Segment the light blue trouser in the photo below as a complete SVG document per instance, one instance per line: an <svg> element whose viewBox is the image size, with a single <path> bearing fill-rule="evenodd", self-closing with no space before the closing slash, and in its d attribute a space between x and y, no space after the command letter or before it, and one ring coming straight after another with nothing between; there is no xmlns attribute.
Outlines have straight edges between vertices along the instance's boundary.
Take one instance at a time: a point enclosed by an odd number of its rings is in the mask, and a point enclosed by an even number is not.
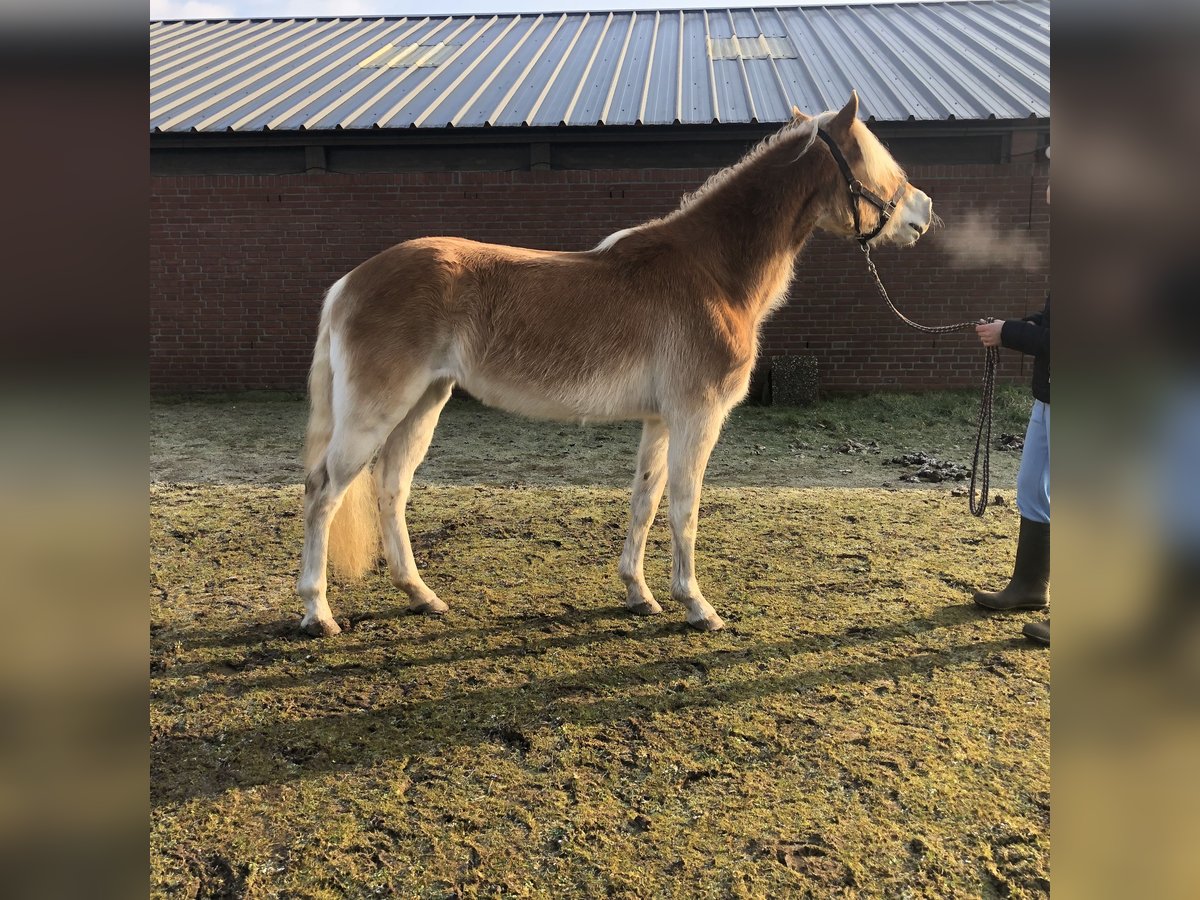
<svg viewBox="0 0 1200 900"><path fill-rule="evenodd" d="M1035 400L1025 438L1017 481L1017 507L1022 517L1036 522L1049 524L1050 518L1050 406L1039 400Z"/></svg>

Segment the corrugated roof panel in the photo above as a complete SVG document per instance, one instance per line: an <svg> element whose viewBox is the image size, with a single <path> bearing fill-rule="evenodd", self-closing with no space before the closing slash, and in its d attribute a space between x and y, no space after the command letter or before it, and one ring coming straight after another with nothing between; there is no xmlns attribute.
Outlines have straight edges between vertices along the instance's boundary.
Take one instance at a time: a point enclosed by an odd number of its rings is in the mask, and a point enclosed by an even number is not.
<svg viewBox="0 0 1200 900"><path fill-rule="evenodd" d="M485 126L783 122L794 104L810 114L842 105L851 88L857 89L863 114L881 121L1048 117L1049 109L1050 0L932 0L824 6L622 12L157 22L150 23L150 127L158 131L188 131L478 127Z"/></svg>
<svg viewBox="0 0 1200 900"><path fill-rule="evenodd" d="M459 126L468 123L488 123L500 126L520 126L540 93L540 86L549 75L557 61L556 52L569 42L572 29L570 17L564 14L553 14L544 16L527 40L519 47L505 66L480 85L473 100L456 113L453 124Z"/></svg>
<svg viewBox="0 0 1200 900"><path fill-rule="evenodd" d="M880 113L898 106L891 92L890 80L877 69L883 60L877 60L874 67L867 60L864 48L848 35L828 9L816 8L805 11L805 16L813 30L813 44L819 48L828 72L831 90L834 98L848 95L851 89L858 90L860 99L860 114L864 117L880 117Z"/></svg>
<svg viewBox="0 0 1200 900"><path fill-rule="evenodd" d="M623 38L615 67L605 86L598 120L606 124L634 125L638 116L643 85L646 80L648 57L654 30L654 12L631 15L628 28Z"/></svg>
<svg viewBox="0 0 1200 900"><path fill-rule="evenodd" d="M150 38L152 47L158 42L162 41L167 36L177 34L188 27L187 21L150 21ZM216 22L212 24L220 24Z"/></svg>
<svg viewBox="0 0 1200 900"><path fill-rule="evenodd" d="M214 20L196 23L184 21L164 22L150 22L150 46L153 51L167 50L177 45L180 41L184 41L194 38L196 32L210 31L219 29L229 24L227 20Z"/></svg>
<svg viewBox="0 0 1200 900"><path fill-rule="evenodd" d="M504 44L521 20L519 16L501 18L493 16L477 23L477 27L465 31L456 41L457 49L436 67L428 70L416 84L407 86L383 114L372 117L373 121L350 127L409 127L418 118L439 104L447 92L473 73L492 47Z"/></svg>
<svg viewBox="0 0 1200 900"><path fill-rule="evenodd" d="M720 110L719 118L734 118L738 121L757 121L758 117L742 58L743 49L737 33L733 28L733 17L730 10L715 11L708 15L708 46L711 51L714 41L727 40L737 50L732 59L711 59L710 66L716 88L716 109Z"/></svg>
<svg viewBox="0 0 1200 900"><path fill-rule="evenodd" d="M904 106L911 111L914 118L920 120L946 119L950 113L952 95L944 92L938 79L934 77L926 62L919 54L894 52L891 47L897 36L888 30L888 21L873 7L865 7L855 11L858 28L870 35L875 45L887 53L898 74L894 83L901 95Z"/></svg>
<svg viewBox="0 0 1200 900"><path fill-rule="evenodd" d="M781 84L781 89L789 100L788 115L792 104L809 114L831 108L832 101L826 102L821 86L810 64L804 59L798 35L789 32L779 9L760 12L759 21L763 28L782 34L790 34L789 41L795 52L795 56L772 61Z"/></svg>
<svg viewBox="0 0 1200 900"><path fill-rule="evenodd" d="M489 30L489 39L478 43L452 67L429 85L421 95L413 97L410 107L388 124L392 127L407 125L414 127L446 127L455 124L453 120L460 110L490 82L496 81L499 73L536 31L544 16L536 14L500 18Z"/></svg>
<svg viewBox="0 0 1200 900"><path fill-rule="evenodd" d="M415 68L366 68L356 65L349 73L342 89L321 108L311 112L311 116L302 124L305 129L368 127L373 120L370 116L382 113L387 97L404 89L405 81L410 86L417 83L422 75L422 70ZM439 43L450 43L466 28L475 22L473 18L459 20L451 19L431 19L408 34L394 43L399 48L415 41L433 46ZM357 124L366 121L366 127Z"/></svg>
<svg viewBox="0 0 1200 900"><path fill-rule="evenodd" d="M775 60L770 58L745 60L744 66L750 92L755 104L755 110L760 121L767 122L777 122L784 121L790 117L791 105L784 87L780 83Z"/></svg>
<svg viewBox="0 0 1200 900"><path fill-rule="evenodd" d="M611 23L612 14L583 14L581 27L573 34L564 54L551 74L538 99L522 120L532 126L552 126L564 123L566 116L582 86L583 80L590 68L596 47Z"/></svg>
<svg viewBox="0 0 1200 900"><path fill-rule="evenodd" d="M491 124L511 127L529 125L537 114L559 72L565 66L567 57L581 38L588 16L564 14L540 44L532 58L525 63L523 80L520 84L504 86L502 82L495 85L497 91L490 95L496 97L496 105L482 106L481 110L491 110L479 119L463 119L462 124Z"/></svg>
<svg viewBox="0 0 1200 900"><path fill-rule="evenodd" d="M941 11L943 15L955 19L963 30L972 32L991 48L994 53L1006 55L1019 62L1023 68L1034 72L1038 69L1045 52L1049 50L1049 32L1044 35L1044 41L1039 48L1038 41L1018 40L1003 27L998 25L987 13L985 8L969 10L970 15L965 15L956 7L948 6Z"/></svg>
<svg viewBox="0 0 1200 900"><path fill-rule="evenodd" d="M1015 85L1023 86L1032 91L1049 88L1048 71L1043 78L1039 78L1039 60L1042 54L1013 40L1001 32L997 32L987 20L977 15L965 16L953 5L937 10L941 16L955 25L963 40L971 42L976 50L985 53L990 52Z"/></svg>
<svg viewBox="0 0 1200 900"><path fill-rule="evenodd" d="M241 48L251 45L267 36L282 32L290 23L269 21L232 23L233 27L188 38L186 43L162 54L151 52L150 84L153 91L170 82L177 82L190 73L219 66L223 58Z"/></svg>
<svg viewBox="0 0 1200 900"><path fill-rule="evenodd" d="M1002 55L992 54L985 57L986 64L975 54L978 46L967 40L937 12L914 6L912 20L906 24L913 40L919 39L933 51L941 53L947 66L952 67L953 75L963 86L967 101L965 118L1015 118L1022 105L1021 97L1005 76L1006 62Z"/></svg>
<svg viewBox="0 0 1200 900"><path fill-rule="evenodd" d="M185 64L195 63L215 65L220 57L219 50L237 45L249 37L259 38L266 34L283 30L294 22L272 20L249 20L217 23L206 28L203 23L197 23L189 26L187 33L172 40L162 47L152 47L150 64L152 81L165 75L176 77L181 74L180 70ZM196 68L193 64L189 70Z"/></svg>
<svg viewBox="0 0 1200 900"><path fill-rule="evenodd" d="M243 126L234 125L235 130L258 128L281 130L298 130L307 127L306 123L316 120L332 106L340 103L352 84L362 77L362 63L382 52L390 52L394 45L431 27L430 19L425 18L376 23L387 27L370 29L365 40L348 46L345 56L325 63L313 72L304 74L297 83L270 103L254 109Z"/></svg>
<svg viewBox="0 0 1200 900"><path fill-rule="evenodd" d="M639 115L642 124L653 125L665 125L674 123L676 119L676 98L678 94L678 64L681 14L668 12L656 13L656 25L651 56L651 63L648 69L650 77L642 87Z"/></svg>
<svg viewBox="0 0 1200 900"><path fill-rule="evenodd" d="M613 16L607 27L594 47L592 57L581 81L573 106L568 110L567 125L594 125L602 122L602 113L619 66L622 62L637 14L632 13L627 15Z"/></svg>
<svg viewBox="0 0 1200 900"><path fill-rule="evenodd" d="M681 122L710 124L716 117L712 102L712 85L708 70L709 59L706 48L707 30L703 16L685 14L683 20L682 38L680 43L681 59L681 96L680 100Z"/></svg>
<svg viewBox="0 0 1200 900"><path fill-rule="evenodd" d="M974 99L978 96L973 83L961 71L954 68L953 62L940 47L924 42L919 45L913 43L917 33L911 20L899 22L891 21L883 23L890 28L896 39L907 44L911 50L905 56L914 66L914 70L919 72L923 69L932 74L924 83L928 85L936 85L939 102L945 103L937 114L936 119L970 119L976 117ZM994 106L999 102L992 96L982 102L986 106Z"/></svg>
<svg viewBox="0 0 1200 900"><path fill-rule="evenodd" d="M753 8L727 10L727 14L729 18L732 33L744 38L757 38L760 34L771 37L778 37L782 35L766 35Z"/></svg>
<svg viewBox="0 0 1200 900"><path fill-rule="evenodd" d="M251 104L270 103L272 99L287 89L286 85L296 81L296 71L302 71L311 63L320 61L354 39L353 32L348 38L346 33L355 31L359 20L349 20L334 30L326 31L303 43L295 52L283 57L272 66L265 67L255 74L254 80L233 85L206 101L202 111L209 115L191 126L202 131L210 128L219 121L227 121L230 114L244 114L245 108ZM215 112L210 112L214 105L219 105ZM236 122L226 127L235 127Z"/></svg>
<svg viewBox="0 0 1200 900"><path fill-rule="evenodd" d="M905 79L896 65L896 52L890 43L864 28L852 9L849 15L828 18L828 26L835 38L850 49L845 61L849 82L868 86L863 89L872 99L859 107L865 117L890 118L906 111L909 117L917 118L911 99L902 94Z"/></svg>
<svg viewBox="0 0 1200 900"><path fill-rule="evenodd" d="M169 31L157 33L152 32L151 47L151 68L163 64L170 59L195 48L200 44L200 39L205 36L215 34L219 37L229 34L234 30L227 21L206 23L174 23L180 27Z"/></svg>
<svg viewBox="0 0 1200 900"><path fill-rule="evenodd" d="M813 20L814 10L798 9L781 10L783 19L796 45L799 59L811 75L811 79L818 92L818 97L811 98L809 107L801 106L802 112L813 113L839 106L849 94L851 87L856 87L843 72L835 57L846 53L845 48L837 46L829 49L824 42L828 37L818 32L818 24ZM865 99L860 91L860 102Z"/></svg>
<svg viewBox="0 0 1200 900"><path fill-rule="evenodd" d="M290 106L311 96L313 83L328 83L336 77L336 73L351 70L357 65L352 61L377 52L378 38L394 32L405 20L388 23L382 20L372 23L368 29L353 27L320 45L303 66L288 67L273 79L260 85L253 91L243 96L230 110L236 117L228 126L236 131L250 131L262 129L276 116L285 111Z"/></svg>
<svg viewBox="0 0 1200 900"><path fill-rule="evenodd" d="M235 24L244 26L226 34L216 33L206 36L194 50L169 62L160 74L151 77L151 87L166 95L197 83L209 88L217 79L225 77L241 63L241 71L250 71L265 60L273 59L277 56L276 46L303 38L303 34L322 24L314 21L300 23L269 21Z"/></svg>
<svg viewBox="0 0 1200 900"><path fill-rule="evenodd" d="M654 12L639 14L633 19L622 51L618 66L611 79L601 112L600 119L607 124L635 125L639 118L643 88L649 81L647 74L656 29Z"/></svg>
<svg viewBox="0 0 1200 900"><path fill-rule="evenodd" d="M309 22L301 29L284 28L246 36L218 52L218 60L207 66L203 57L165 75L160 86L152 85L152 91L157 90L156 112L160 118L158 126L165 130L186 130L194 126L198 113L233 95L262 74L264 69L273 70L304 51L311 41L338 24L338 19L331 22ZM256 51L261 47L272 47L273 52L265 65Z"/></svg>
<svg viewBox="0 0 1200 900"><path fill-rule="evenodd" d="M281 44L281 52L272 57L268 65L257 65L250 71L233 70L209 91L188 90L187 100L178 107L168 121L182 129L193 128L198 131L212 131L220 127L233 128L234 121L244 120L248 106L281 93L296 76L312 64L319 64L324 54L358 30L359 21L334 19L324 28L311 31L299 40Z"/></svg>
<svg viewBox="0 0 1200 900"><path fill-rule="evenodd" d="M1047 42L1049 41L1050 13L1050 4L1040 0L1031 0L1031 2L1014 2L1005 4L1004 18L1017 27L1025 26L1035 36L1044 32ZM979 10L992 5L985 3L975 3L973 9Z"/></svg>

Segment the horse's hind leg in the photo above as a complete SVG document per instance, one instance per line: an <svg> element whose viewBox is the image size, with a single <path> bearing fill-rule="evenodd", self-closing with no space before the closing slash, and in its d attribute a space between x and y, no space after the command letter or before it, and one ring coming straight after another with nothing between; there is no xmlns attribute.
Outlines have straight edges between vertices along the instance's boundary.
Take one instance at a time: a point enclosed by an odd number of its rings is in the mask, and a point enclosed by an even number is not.
<svg viewBox="0 0 1200 900"><path fill-rule="evenodd" d="M644 423L631 499L631 514L628 532L619 566L619 574L627 589L626 605L633 612L643 615L653 615L662 611L646 583L643 568L644 552L649 531L666 483L667 473L666 460L668 444L668 432L662 420L648 419Z"/></svg>
<svg viewBox="0 0 1200 900"><path fill-rule="evenodd" d="M371 428L356 427L350 423L338 423L323 460L308 476L305 483L304 543L298 591L305 603L305 614L301 623L302 629L315 636L337 635L341 630L334 619L326 598L328 553L330 526L351 485L366 466L386 435L388 429L378 426Z"/></svg>
<svg viewBox="0 0 1200 900"><path fill-rule="evenodd" d="M346 383L339 385L344 401L334 423L331 437L321 462L310 471L305 483L305 532L299 592L305 603L305 614L300 626L312 635L336 635L341 629L334 620L326 598L328 561L331 525L350 488L394 429L421 399L429 381L413 379L394 392L392 401L385 410L377 405L362 407ZM342 539L352 538L364 545L361 549L374 552L378 538L374 525L373 500L365 510L357 505L345 511L348 517L338 523ZM349 518L357 520L358 527L351 529Z"/></svg>
<svg viewBox="0 0 1200 900"><path fill-rule="evenodd" d="M408 596L410 611L441 614L449 608L423 581L415 564L405 518L405 511L414 472L425 457L442 409L450 396L453 382L444 381L431 384L409 413L388 437L380 454L375 474L379 500L383 544L393 584Z"/></svg>

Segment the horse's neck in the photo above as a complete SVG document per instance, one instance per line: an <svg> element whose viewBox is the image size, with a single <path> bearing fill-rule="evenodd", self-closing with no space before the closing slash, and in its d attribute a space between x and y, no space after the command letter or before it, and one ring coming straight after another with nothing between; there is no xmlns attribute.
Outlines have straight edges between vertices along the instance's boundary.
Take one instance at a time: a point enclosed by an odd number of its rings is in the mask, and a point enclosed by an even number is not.
<svg viewBox="0 0 1200 900"><path fill-rule="evenodd" d="M818 213L815 208L818 192L811 170L813 154L791 162L786 169L773 157L788 158L778 153L768 153L714 188L676 215L677 226L685 232L697 260L717 281L730 303L746 307L756 318L772 303L790 275L792 261L813 229Z"/></svg>

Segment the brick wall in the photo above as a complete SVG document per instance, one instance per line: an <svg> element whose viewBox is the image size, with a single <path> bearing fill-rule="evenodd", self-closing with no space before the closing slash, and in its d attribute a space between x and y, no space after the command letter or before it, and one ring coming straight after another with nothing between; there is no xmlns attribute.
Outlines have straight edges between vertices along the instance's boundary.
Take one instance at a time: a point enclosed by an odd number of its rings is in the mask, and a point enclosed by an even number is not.
<svg viewBox="0 0 1200 900"><path fill-rule="evenodd" d="M151 179L151 381L156 392L303 388L322 294L329 284L370 255L407 238L439 234L551 249L587 249L611 232L669 211L710 173L705 169L659 169L443 173L163 176ZM893 319L871 286L856 246L817 235L801 255L790 301L765 327L764 354L802 352L817 355L825 390L975 386L982 368L976 339L961 335L930 338L908 330ZM880 250L875 258L899 307L918 322L939 323L990 314L1011 317L1038 308L1048 285L1048 262L1031 272L1002 267L953 269L935 231L912 250ZM1028 165L910 166L911 181L928 192L948 228L972 209L987 212L1005 229L1023 229L1041 247L1049 242L1044 170ZM1004 354L1002 377L1023 378L1023 362L1016 354Z"/></svg>

